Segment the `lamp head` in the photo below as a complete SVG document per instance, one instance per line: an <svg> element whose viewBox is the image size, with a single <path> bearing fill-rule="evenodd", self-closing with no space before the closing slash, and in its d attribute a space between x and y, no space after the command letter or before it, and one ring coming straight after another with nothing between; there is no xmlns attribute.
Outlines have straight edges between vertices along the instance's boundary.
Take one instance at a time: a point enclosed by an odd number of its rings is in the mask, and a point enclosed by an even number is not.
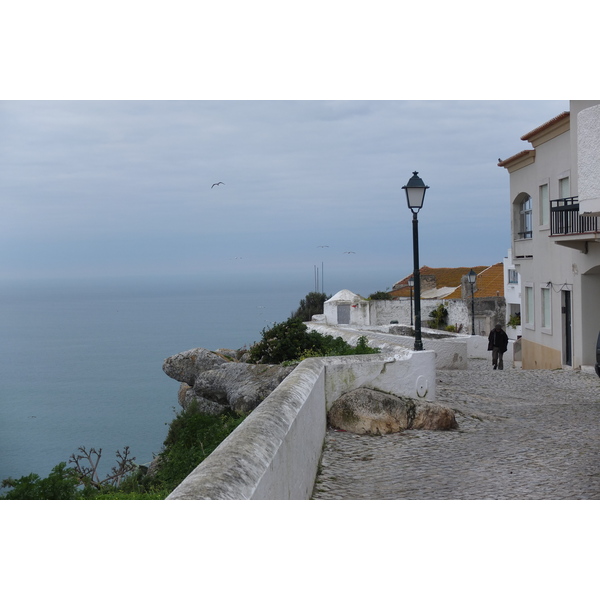
<svg viewBox="0 0 600 600"><path fill-rule="evenodd" d="M402 189L405 189L406 193L408 207L414 212L418 212L422 207L426 190L430 187L425 185L422 179L418 176L418 172L414 170L413 175Z"/></svg>

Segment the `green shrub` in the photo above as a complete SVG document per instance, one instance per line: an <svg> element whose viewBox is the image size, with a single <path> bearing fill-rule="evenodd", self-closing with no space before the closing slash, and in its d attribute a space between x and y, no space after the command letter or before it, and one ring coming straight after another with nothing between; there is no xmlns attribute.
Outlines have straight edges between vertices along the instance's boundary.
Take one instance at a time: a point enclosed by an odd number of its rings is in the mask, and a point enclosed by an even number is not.
<svg viewBox="0 0 600 600"><path fill-rule="evenodd" d="M154 477L155 488L165 488L171 491L190 473L243 421L244 417L230 412L219 415L209 415L199 411L197 403L192 403L187 409L182 411L171 423L162 450L159 455L159 463L158 470Z"/></svg>
<svg viewBox="0 0 600 600"><path fill-rule="evenodd" d="M305 298L300 301L298 309L291 315L291 318L299 319L304 322L307 322L311 320L313 315L318 314L323 314L324 310L324 304L329 298L325 293L312 292L307 294Z"/></svg>
<svg viewBox="0 0 600 600"><path fill-rule="evenodd" d="M146 467L140 467L124 477L117 486L111 484L101 485L82 482L81 474L73 468L67 468L64 462L54 467L48 477L44 479L33 473L19 479L5 479L1 486L13 488L0 499L13 500L63 500L86 499L109 500L160 500L166 498L175 487L201 462L243 421L244 417L229 413L216 416L200 413L197 404L192 403L189 408L179 413L171 423L159 458L157 472L153 475L149 475Z"/></svg>
<svg viewBox="0 0 600 600"><path fill-rule="evenodd" d="M249 361L255 363L278 364L292 362L297 362L306 358L316 356L331 356L379 353L378 349L369 347L365 335L360 338L356 348L346 342L339 336L335 338L330 335L323 335L315 331L309 331L306 325L298 319L290 318L285 322L276 324L270 329L262 329L262 340L251 347L249 354Z"/></svg>
<svg viewBox="0 0 600 600"><path fill-rule="evenodd" d="M516 328L516 327L521 325L521 322L520 313L515 313L510 315L510 317L507 323L507 326L512 328Z"/></svg>
<svg viewBox="0 0 600 600"><path fill-rule="evenodd" d="M429 316L431 320L430 322L430 326L435 329L444 329L447 324L448 312L444 304L440 304L437 308L430 312Z"/></svg>
<svg viewBox="0 0 600 600"><path fill-rule="evenodd" d="M389 300L393 299L393 297L390 292L385 291L378 291L369 295L368 298L370 300Z"/></svg>
<svg viewBox="0 0 600 600"><path fill-rule="evenodd" d="M85 492L79 489L79 482L74 470L66 467L66 462L61 462L52 469L48 477L42 479L36 474L32 473L18 479L9 478L2 481L2 487L8 487L13 488L1 498L8 500L70 500L85 497Z"/></svg>

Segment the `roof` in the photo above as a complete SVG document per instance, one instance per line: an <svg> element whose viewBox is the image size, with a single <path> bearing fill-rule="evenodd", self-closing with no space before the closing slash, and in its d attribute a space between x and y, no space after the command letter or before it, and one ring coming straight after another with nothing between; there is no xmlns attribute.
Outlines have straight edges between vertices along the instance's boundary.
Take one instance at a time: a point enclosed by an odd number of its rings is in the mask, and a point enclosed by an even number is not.
<svg viewBox="0 0 600 600"><path fill-rule="evenodd" d="M449 268L432 268L424 265L420 270L421 276L434 276L436 288L421 291L421 298L462 299L461 285L463 276L467 275L472 268L477 274L476 286L474 297L478 298L498 296L504 296L504 267L502 262L489 266L484 266ZM410 297L411 289L408 285L408 280L412 275L412 273L395 284L391 293L392 297Z"/></svg>
<svg viewBox="0 0 600 600"><path fill-rule="evenodd" d="M453 292L457 288L451 287L444 287L438 288L429 289L425 291L421 291L421 298L428 299L445 298L449 294Z"/></svg>
<svg viewBox="0 0 600 600"><path fill-rule="evenodd" d="M486 298L498 296L504 296L504 264L501 262L486 268L478 274L476 280L474 298ZM448 299L460 299L462 296L460 286L444 298Z"/></svg>
<svg viewBox="0 0 600 600"><path fill-rule="evenodd" d="M451 268L433 268L426 266L422 266L420 271L421 276L434 275L437 288L449 288L453 289L461 285L462 277L467 274L472 268L478 273L489 267L483 266ZM396 283L393 287L391 295L395 297L407 297L411 294L408 285L408 281L412 273Z"/></svg>
<svg viewBox="0 0 600 600"><path fill-rule="evenodd" d="M568 126L570 119L570 111L565 111L529 132L522 136L521 140L530 142L535 146L539 144L534 143L540 140L541 137L546 134L553 133L558 134L563 132L562 130L564 125Z"/></svg>
<svg viewBox="0 0 600 600"><path fill-rule="evenodd" d="M503 160L499 159L498 165L496 166L508 168L510 172L510 167L514 167L521 168L530 164L534 162L536 152L535 149L527 149L520 152L508 158Z"/></svg>
<svg viewBox="0 0 600 600"><path fill-rule="evenodd" d="M511 173L534 163L536 155L535 148L540 145L570 130L570 111L565 111L522 136L521 140L531 143L534 149L526 149L506 159L498 159L498 166L506 168Z"/></svg>
<svg viewBox="0 0 600 600"><path fill-rule="evenodd" d="M350 291L350 290L345 289L338 292L328 300L326 301L327 303L342 302L357 302L365 299L360 296Z"/></svg>

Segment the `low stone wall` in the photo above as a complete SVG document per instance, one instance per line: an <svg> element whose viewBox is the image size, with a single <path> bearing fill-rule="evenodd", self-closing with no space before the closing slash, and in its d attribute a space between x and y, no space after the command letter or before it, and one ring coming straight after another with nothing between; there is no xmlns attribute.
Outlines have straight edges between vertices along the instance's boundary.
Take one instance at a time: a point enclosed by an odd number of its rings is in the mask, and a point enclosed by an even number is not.
<svg viewBox="0 0 600 600"><path fill-rule="evenodd" d="M491 365L492 355L491 351L488 351L488 338L485 336L469 336L467 339L467 348L468 358L476 358L489 360ZM515 341L509 339L507 351L503 356L503 361L506 367L510 367L514 366L514 362L521 359L515 357ZM517 345L518 350L520 347L520 341Z"/></svg>
<svg viewBox="0 0 600 600"><path fill-rule="evenodd" d="M435 354L427 351L415 353L397 347L395 351L388 354L306 359L249 415L241 425L168 496L167 500L206 499L307 499L311 497L324 441L327 423L327 410L342 393L365 386L413 398L435 399Z"/></svg>
<svg viewBox="0 0 600 600"><path fill-rule="evenodd" d="M306 324L308 328L324 335L330 335L334 337L340 337L352 345L356 345L360 336L366 336L370 346L379 348L383 352L389 352L399 348L410 350L414 349L414 337L406 335L389 334L391 325L374 326L328 325L317 320ZM435 352L435 363L437 369L467 369L468 352L467 341L470 337L463 334L443 333L439 331L423 329L423 334L433 336L442 335L446 337L423 337L423 344L424 350Z"/></svg>

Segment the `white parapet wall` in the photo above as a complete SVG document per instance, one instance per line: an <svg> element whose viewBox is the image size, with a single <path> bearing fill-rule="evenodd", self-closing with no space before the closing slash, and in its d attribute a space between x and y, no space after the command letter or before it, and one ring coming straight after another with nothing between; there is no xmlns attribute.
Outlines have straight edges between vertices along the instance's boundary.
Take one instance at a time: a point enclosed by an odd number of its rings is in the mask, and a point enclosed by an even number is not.
<svg viewBox="0 0 600 600"><path fill-rule="evenodd" d="M488 351L488 338L484 336L478 336L477 335L467 337L468 358L487 359L491 364L492 355L491 351ZM504 364L508 367L514 366L516 360L514 350L516 340L509 340L507 351L503 357Z"/></svg>
<svg viewBox="0 0 600 600"><path fill-rule="evenodd" d="M414 352L398 347L384 354L306 359L245 419L243 423L168 496L167 500L206 499L310 499L312 493L321 456L327 425L327 410L342 393L364 386L408 397L435 400L435 356L433 352Z"/></svg>
<svg viewBox="0 0 600 600"><path fill-rule="evenodd" d="M414 348L414 337L406 335L389 334L390 325L377 326L331 325L318 320L314 320L306 324L308 328L324 335L330 335L334 337L340 337L352 345L356 345L361 336L366 337L370 346L380 349L382 353L393 352L398 348L409 349ZM468 365L468 340L471 336L447 333L442 334L438 331L423 328L424 337L422 341L424 350L435 352L435 364L438 369L466 369Z"/></svg>

